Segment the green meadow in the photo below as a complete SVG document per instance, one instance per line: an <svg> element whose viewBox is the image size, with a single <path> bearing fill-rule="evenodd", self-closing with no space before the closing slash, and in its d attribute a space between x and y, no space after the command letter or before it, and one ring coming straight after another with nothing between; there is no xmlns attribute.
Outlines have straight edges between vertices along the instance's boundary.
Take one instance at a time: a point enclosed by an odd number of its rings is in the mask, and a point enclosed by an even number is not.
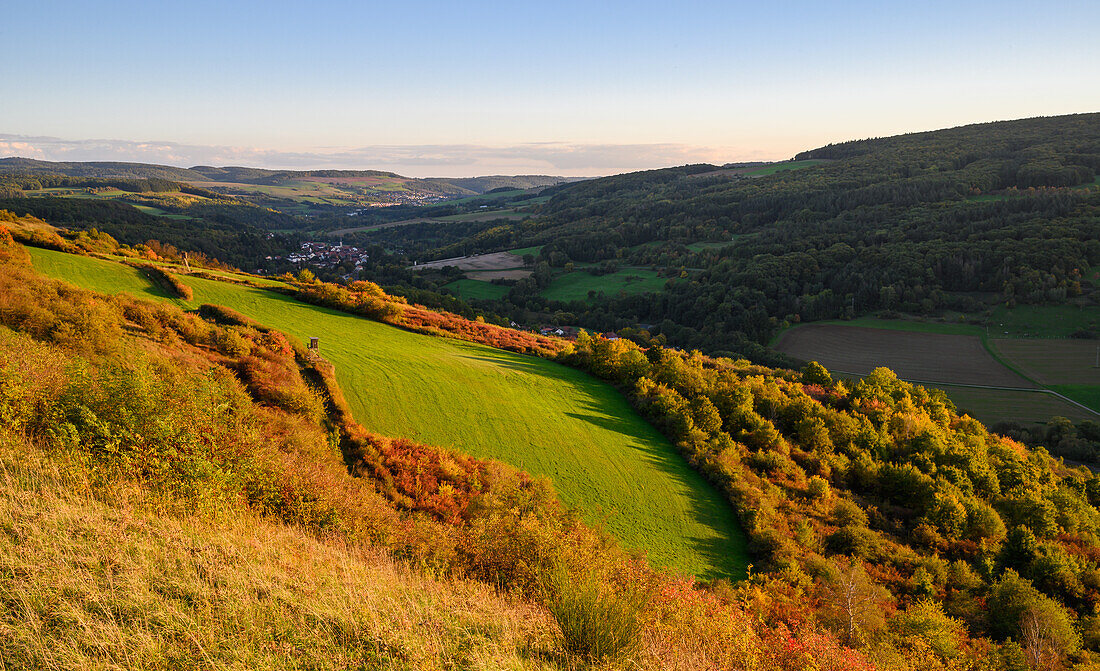
<svg viewBox="0 0 1100 671"><path fill-rule="evenodd" d="M543 245L534 246L509 250L508 253L521 257L528 254L534 256L538 255Z"/></svg>
<svg viewBox="0 0 1100 671"><path fill-rule="evenodd" d="M999 306L994 309L988 321L991 337L1067 337L1079 330L1097 330L1100 326L1100 308L1092 307L1079 307L1072 305L1051 305L1039 306L1021 305L1014 308Z"/></svg>
<svg viewBox="0 0 1100 671"><path fill-rule="evenodd" d="M541 294L548 299L562 301L587 300L589 291L603 292L609 295L614 295L621 291L628 293L658 292L662 289L669 278L659 277L656 271L645 269L623 269L613 273L597 276L582 270L575 271L556 277Z"/></svg>
<svg viewBox="0 0 1100 671"><path fill-rule="evenodd" d="M492 284L492 283L479 280L469 279L460 279L447 284L443 288L452 290L457 297L469 299L497 299L507 294L510 288L508 286Z"/></svg>
<svg viewBox="0 0 1100 671"><path fill-rule="evenodd" d="M550 477L564 502L580 509L587 521L603 525L627 547L644 551L653 563L703 577L742 576L747 563L746 542L728 502L678 455L674 447L636 413L614 388L583 373L552 362L451 339L424 336L343 313L307 305L285 296L260 289L185 276L184 281L195 290L191 303L168 298L136 270L113 262L30 248L35 267L44 274L103 292L123 292L193 308L202 303L221 304L301 339L319 336L321 353L332 362L357 420L371 431L449 447L480 457L498 458L534 474Z"/></svg>

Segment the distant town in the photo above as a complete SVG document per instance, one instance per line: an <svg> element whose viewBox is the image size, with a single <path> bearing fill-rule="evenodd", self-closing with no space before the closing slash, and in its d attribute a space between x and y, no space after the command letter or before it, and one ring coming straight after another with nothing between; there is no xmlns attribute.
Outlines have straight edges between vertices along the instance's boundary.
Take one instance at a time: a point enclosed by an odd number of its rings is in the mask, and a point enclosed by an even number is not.
<svg viewBox="0 0 1100 671"><path fill-rule="evenodd" d="M291 253L284 256L267 256L266 260L273 261L283 260L298 265L306 265L325 268L334 268L349 261L354 262L356 270L360 270L363 264L370 256L357 247L345 245L343 243L333 244L321 242L303 242L300 247L300 251Z"/></svg>

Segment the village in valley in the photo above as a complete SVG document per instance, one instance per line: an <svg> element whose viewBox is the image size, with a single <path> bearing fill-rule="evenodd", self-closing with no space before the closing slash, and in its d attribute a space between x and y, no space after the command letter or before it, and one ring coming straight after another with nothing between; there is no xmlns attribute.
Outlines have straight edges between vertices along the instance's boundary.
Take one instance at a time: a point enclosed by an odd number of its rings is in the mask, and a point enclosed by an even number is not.
<svg viewBox="0 0 1100 671"><path fill-rule="evenodd" d="M326 268L334 268L342 264L353 262L356 270L360 270L363 264L370 256L358 247L345 245L341 242L337 244L332 244L321 242L308 242L301 242L300 251L288 254L284 257L280 256L269 256L265 258L269 261L277 261L282 260L299 265L305 265Z"/></svg>

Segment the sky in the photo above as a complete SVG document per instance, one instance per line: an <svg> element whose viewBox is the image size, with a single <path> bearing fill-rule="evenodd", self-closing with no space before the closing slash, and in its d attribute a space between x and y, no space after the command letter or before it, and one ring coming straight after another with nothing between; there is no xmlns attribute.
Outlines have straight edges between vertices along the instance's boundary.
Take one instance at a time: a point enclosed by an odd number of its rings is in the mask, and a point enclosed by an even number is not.
<svg viewBox="0 0 1100 671"><path fill-rule="evenodd" d="M779 0L646 2L503 2L406 0L385 2L54 2L5 2L0 18L0 155L55 160L124 160L181 165L245 165L274 168L382 169L412 176L507 174L600 175L689 163L777 160L832 142L1022 117L1099 111L1100 3L1095 0L966 2Z"/></svg>

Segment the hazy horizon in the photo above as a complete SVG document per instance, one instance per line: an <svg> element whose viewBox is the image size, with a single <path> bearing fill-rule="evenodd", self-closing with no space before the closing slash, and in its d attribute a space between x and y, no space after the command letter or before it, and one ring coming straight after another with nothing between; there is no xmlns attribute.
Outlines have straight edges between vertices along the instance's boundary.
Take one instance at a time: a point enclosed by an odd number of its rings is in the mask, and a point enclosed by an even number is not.
<svg viewBox="0 0 1100 671"><path fill-rule="evenodd" d="M498 175L550 175L568 177L595 177L698 163L723 164L745 162L771 162L787 160L799 152L838 142L938 130L959 126L1013 120L1009 119L991 119L935 128L921 128L874 136L841 138L802 147L783 156L733 156L711 148L674 145L569 145L562 143L535 143L510 147L495 147L462 145L365 147L330 151L283 152L256 148L185 145L171 142L112 140L67 140L58 138L19 136L0 132L0 158L23 158L62 162L126 162L156 164L182 168L201 166L260 168L274 170L380 170L420 178L453 178ZM617 159L623 167L597 172L573 166L612 166ZM1096 109L1065 114L1089 114Z"/></svg>
<svg viewBox="0 0 1100 671"><path fill-rule="evenodd" d="M832 142L1009 119L1100 110L1100 92L1081 72L1100 55L1094 28L1100 24L1100 3L1072 0L1042 4L1019 1L888 3L857 0L842 3L689 1L673 7L655 2L564 2L547 5L493 2L446 3L421 0L399 4L330 1L311 4L201 1L149 10L129 0L110 3L20 3L7 8L0 32L0 97L0 154L52 160L122 160L186 166L204 164L288 168L380 169L418 177L534 173L589 176L697 162L776 160Z"/></svg>

